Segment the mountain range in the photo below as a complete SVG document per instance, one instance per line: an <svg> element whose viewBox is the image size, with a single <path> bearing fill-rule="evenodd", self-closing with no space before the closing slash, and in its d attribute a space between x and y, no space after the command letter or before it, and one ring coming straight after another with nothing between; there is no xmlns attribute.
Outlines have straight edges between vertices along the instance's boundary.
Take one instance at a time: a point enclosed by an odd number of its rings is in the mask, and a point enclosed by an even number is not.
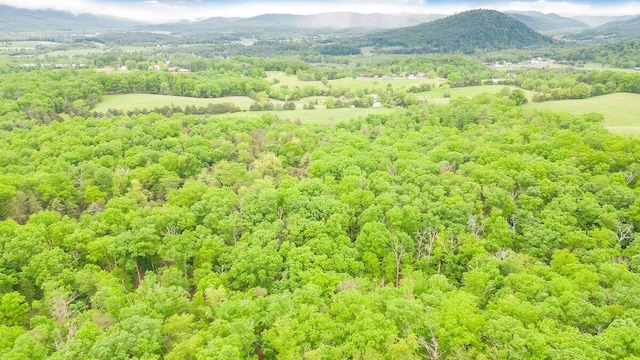
<svg viewBox="0 0 640 360"><path fill-rule="evenodd" d="M535 31L544 32L553 32L562 30L577 29L582 29L589 28L590 26L578 20L561 16L553 13L545 14L540 12L528 11L526 12L506 12L506 14L520 21Z"/></svg>
<svg viewBox="0 0 640 360"><path fill-rule="evenodd" d="M0 33L8 34L15 33L58 32L81 32L86 33L96 31L103 31L106 29L119 29L121 30L132 29L140 23L124 19L90 15L86 14L76 15L69 12L46 10L31 10L12 7L4 5L0 5Z"/></svg>
<svg viewBox="0 0 640 360"><path fill-rule="evenodd" d="M351 12L332 12L309 15L268 14L247 18L235 18L215 17L193 22L187 21L172 23L151 25L124 19L83 14L78 15L67 12L48 10L30 10L0 5L0 34L7 36L11 34L26 33L36 34L61 32L75 34L139 31L156 32L160 31L172 34L234 34L242 36L296 33L307 33L318 31L329 33L337 31L360 32L373 32L399 28L399 35L408 39L415 39L413 26L422 26L446 18L441 14L416 14L412 13L396 14L363 14ZM589 16L574 18L563 17L556 14L545 14L538 12L515 12L505 13L530 29L543 33L553 33L566 31L579 32L574 38L581 40L624 40L640 38L640 17L621 16L617 17L605 16ZM523 44L534 43L542 38L502 19L508 30L518 30L517 34L526 37L518 41L512 41L504 44ZM497 34L498 29L489 24L491 30L476 27L467 34L475 32L480 36L488 31L496 31L492 36ZM437 36L427 34L425 40L432 42L425 47L438 45ZM501 46L481 42L482 48L501 48ZM432 26L432 31L443 31L442 22ZM468 24L461 22L452 25L459 27L461 31L468 28ZM464 36L456 41L465 41ZM378 37L388 36L382 34Z"/></svg>
<svg viewBox="0 0 640 360"><path fill-rule="evenodd" d="M629 19L617 21L609 22L597 27L586 30L575 35L574 38L580 40L585 40L598 39L601 41L610 42L619 41L640 39L640 15Z"/></svg>

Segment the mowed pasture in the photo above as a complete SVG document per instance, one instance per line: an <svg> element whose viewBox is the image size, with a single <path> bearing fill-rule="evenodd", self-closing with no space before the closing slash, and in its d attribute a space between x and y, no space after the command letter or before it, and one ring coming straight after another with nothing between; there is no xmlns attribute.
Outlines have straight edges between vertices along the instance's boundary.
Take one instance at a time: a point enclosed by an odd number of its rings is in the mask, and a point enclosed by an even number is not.
<svg viewBox="0 0 640 360"><path fill-rule="evenodd" d="M504 88L508 88L511 91L519 88L514 86L494 85L484 85L480 86L473 86L453 88L435 88L431 91L416 93L416 94L421 100L425 100L429 103L444 104L448 103L450 99L454 99L460 97L466 97L470 98L485 93L496 93L501 92ZM534 92L523 90L530 102Z"/></svg>
<svg viewBox="0 0 640 360"><path fill-rule="evenodd" d="M395 89L404 87L419 86L425 83L430 84L433 88L437 88L442 83L446 81L446 80L438 78L437 79L429 78L419 78L411 79L407 77L380 77L376 78L366 77L360 77L354 78L351 77L333 80L329 80L329 84L334 87L341 88L346 88L356 90L374 89L378 88L383 89L390 87Z"/></svg>
<svg viewBox="0 0 640 360"><path fill-rule="evenodd" d="M231 114L220 114L214 116L245 118L260 116L264 114L269 114L277 116L282 119L288 119L292 121L298 120L303 123L329 123L347 120L371 114L387 114L399 110L391 108L347 108L325 109L323 97L309 97L296 102L296 110L282 110L248 111L249 107L254 101L248 97L198 98L182 97L163 95L139 94L125 94L121 95L112 95L104 96L102 101L93 109L98 112L107 112L110 108L125 111L160 108L166 105L179 106L183 108L187 105L192 105L205 107L211 103L222 103L231 102L244 111ZM304 110L302 105L318 101L315 109L309 110ZM271 99L275 106L282 105L282 101Z"/></svg>
<svg viewBox="0 0 640 360"><path fill-rule="evenodd" d="M376 78L370 77L348 77L339 79L329 80L328 85L335 88L344 88L354 90L363 90L367 89L372 90L377 88L382 89L389 87L396 89L404 87L417 86L426 83L430 84L433 88L437 88L441 84L447 80L439 78L419 78L411 79L407 77L380 77ZM284 84L291 89L298 87L302 88L311 86L322 89L326 88L325 84L320 81L304 81L300 80L294 75L287 75L283 72L271 71L267 73L267 80L273 84L271 88L278 88ZM277 79L276 83L273 82Z"/></svg>
<svg viewBox="0 0 640 360"><path fill-rule="evenodd" d="M607 95L594 97L586 99L576 99L556 101L551 101L539 103L530 103L525 105L525 109L537 110L542 110L563 111L578 115L593 113L600 113L604 115L603 126L614 133L640 136L640 94L620 93L615 93Z"/></svg>
<svg viewBox="0 0 640 360"><path fill-rule="evenodd" d="M188 105L190 106L194 105L198 107L205 107L211 103L225 103L229 102L233 103L241 109L247 109L254 101L248 97L239 96L219 98L198 98L151 94L123 94L121 95L110 95L104 96L102 101L98 104L94 110L100 112L105 112L109 109L116 109L124 111L128 111L137 109L141 110L144 109L151 110L154 108L160 108L166 105L170 106L173 105L183 107Z"/></svg>
<svg viewBox="0 0 640 360"><path fill-rule="evenodd" d="M285 85L291 89L295 88L296 86L301 88L310 86L314 86L323 89L327 87L320 81L302 81L297 78L296 75L286 75L284 72L268 71L266 80L273 84L271 88L278 88L281 86ZM274 83L274 80L277 80L277 83Z"/></svg>

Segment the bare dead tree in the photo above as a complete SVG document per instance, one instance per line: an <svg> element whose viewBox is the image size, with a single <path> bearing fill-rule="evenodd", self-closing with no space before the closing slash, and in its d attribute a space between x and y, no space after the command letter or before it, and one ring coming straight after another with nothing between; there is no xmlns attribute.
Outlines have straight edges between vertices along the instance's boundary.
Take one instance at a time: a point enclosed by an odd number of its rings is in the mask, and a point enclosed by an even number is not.
<svg viewBox="0 0 640 360"><path fill-rule="evenodd" d="M477 216L476 216L470 213L468 221L468 225L471 230L475 236L479 236L483 231L486 225L487 221L487 219L485 219L481 222L479 224Z"/></svg>
<svg viewBox="0 0 640 360"><path fill-rule="evenodd" d="M453 254L457 249L460 244L460 236L455 234L449 234L449 236L447 237L441 237L440 240L441 245L444 253L449 254Z"/></svg>
<svg viewBox="0 0 640 360"><path fill-rule="evenodd" d="M401 276L401 264L403 256L406 254L407 248L407 244L402 242L400 239L396 238L390 245L390 248L394 255L395 267L395 280L394 284L396 288L398 287L400 282Z"/></svg>
<svg viewBox="0 0 640 360"><path fill-rule="evenodd" d="M434 249L436 241L438 237L438 230L434 228L428 229L423 227L417 231L417 244L416 260L421 259L425 254L430 259Z"/></svg>
<svg viewBox="0 0 640 360"><path fill-rule="evenodd" d="M616 224L615 235L616 233L617 239L617 244L622 247L622 243L632 238L632 235L633 225L627 223L622 220L618 220Z"/></svg>
<svg viewBox="0 0 640 360"><path fill-rule="evenodd" d="M443 351L439 351L439 346L437 337L433 333L431 330L431 337L429 341L422 337L421 336L418 340L419 345L423 347L427 352L426 358L430 360L438 360L443 355Z"/></svg>
<svg viewBox="0 0 640 360"><path fill-rule="evenodd" d="M625 180L627 184L629 184L633 182L637 177L640 173L640 169L636 166L630 166L623 174Z"/></svg>

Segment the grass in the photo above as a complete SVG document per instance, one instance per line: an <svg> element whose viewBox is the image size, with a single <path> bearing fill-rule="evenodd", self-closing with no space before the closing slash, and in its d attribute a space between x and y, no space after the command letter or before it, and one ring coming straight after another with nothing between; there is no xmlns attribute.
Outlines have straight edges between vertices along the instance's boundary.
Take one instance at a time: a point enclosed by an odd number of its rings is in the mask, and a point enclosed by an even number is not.
<svg viewBox="0 0 640 360"><path fill-rule="evenodd" d="M296 110L284 111L261 111L257 112L247 111L237 113L214 115L220 117L248 118L260 116L264 114L272 114L282 119L299 120L304 123L331 123L356 118L370 114L385 114L397 111L397 109L385 108L349 108L327 109L322 105L325 97L309 97L296 102ZM250 97L230 97L206 99L162 95L142 94L125 94L121 95L112 95L104 96L102 101L96 106L95 111L104 112L111 108L126 111L145 108L149 110L171 104L183 107L187 105L206 106L210 103L218 103L231 102L243 110L248 110L253 101ZM316 110L303 110L303 104L317 99L320 104L316 106ZM284 102L271 99L275 106Z"/></svg>
<svg viewBox="0 0 640 360"><path fill-rule="evenodd" d="M432 85L432 87L436 87L445 80L441 79L423 79L425 78L412 79L398 77L389 79L379 78L376 79L372 78L346 78L328 81L332 86L338 88L345 88L357 90L380 88L384 89L388 86L395 88L408 87L414 85L418 86L424 83L428 83Z"/></svg>
<svg viewBox="0 0 640 360"><path fill-rule="evenodd" d="M271 82L275 79L279 80L279 83L272 85L273 88L278 88L283 85L287 85L290 89L294 89L297 85L299 88L310 86L315 86L321 88L325 88L325 86L322 82L318 81L301 81L297 79L296 75L287 75L283 72L269 71L267 74L267 81Z"/></svg>
<svg viewBox="0 0 640 360"><path fill-rule="evenodd" d="M524 106L527 109L534 109L560 111L564 111L578 115L593 113L600 113L604 115L603 126L614 133L623 134L640 135L640 94L618 93L594 97L587 99L564 100L558 101L551 101L539 103L530 103Z"/></svg>
<svg viewBox="0 0 640 360"><path fill-rule="evenodd" d="M604 65L600 63L596 63L590 62L585 64L583 67L580 67L577 69L595 70L603 71L604 70L618 71L625 72L635 72L637 71L633 69L623 68L612 67L608 65L602 66Z"/></svg>
<svg viewBox="0 0 640 360"><path fill-rule="evenodd" d="M209 98L205 99L197 98L172 96L166 95L144 94L125 94L121 95L112 95L104 96L102 101L96 106L95 111L105 112L110 108L126 111L145 108L150 110L156 107L162 107L166 105L174 105L183 107L187 105L206 106L210 103L220 103L231 102L242 109L247 109L254 101L248 97L241 97Z"/></svg>
<svg viewBox="0 0 640 360"><path fill-rule="evenodd" d="M384 88L390 85L391 87L396 88L406 87L428 83L436 87L441 83L445 81L444 79L426 79L422 78L414 79L410 79L402 77L398 77L389 79L379 78L352 78L351 77L328 81L329 85L336 88L346 88L355 90L359 90L379 88ZM325 85L320 81L301 81L297 79L296 75L287 75L282 72L271 71L267 73L267 80L272 83L275 78L280 82L271 86L276 89L283 85L287 85L290 89L294 89L296 86L301 88L304 87L313 86L324 89Z"/></svg>
<svg viewBox="0 0 640 360"><path fill-rule="evenodd" d="M76 49L58 50L52 51L42 55L37 56L44 59L45 55L52 57L59 56L66 56L70 57L77 56L82 56L90 54L100 53L104 50L95 48L74 48Z"/></svg>
<svg viewBox="0 0 640 360"><path fill-rule="evenodd" d="M510 91L518 88L513 86L493 85L485 85L483 86L475 86L455 88L445 89L437 88L427 92L416 93L416 96L430 103L437 103L444 104L448 103L450 98L465 97L472 97L484 93L496 93L502 91L506 86ZM530 101L534 93L534 92L523 90L527 96ZM444 97L448 93L450 97Z"/></svg>

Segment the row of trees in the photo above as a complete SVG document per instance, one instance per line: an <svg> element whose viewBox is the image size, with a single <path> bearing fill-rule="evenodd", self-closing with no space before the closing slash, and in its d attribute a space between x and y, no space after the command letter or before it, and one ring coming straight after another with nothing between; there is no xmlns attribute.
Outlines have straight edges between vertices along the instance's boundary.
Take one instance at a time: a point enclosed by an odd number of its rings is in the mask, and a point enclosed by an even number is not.
<svg viewBox="0 0 640 360"><path fill-rule="evenodd" d="M549 70L530 69L519 72L514 80L505 80L504 84L514 84L524 89L538 92L533 101L539 101L569 99L581 99L617 92L640 93L640 73L634 73L608 70L598 71L583 71L568 69Z"/></svg>

